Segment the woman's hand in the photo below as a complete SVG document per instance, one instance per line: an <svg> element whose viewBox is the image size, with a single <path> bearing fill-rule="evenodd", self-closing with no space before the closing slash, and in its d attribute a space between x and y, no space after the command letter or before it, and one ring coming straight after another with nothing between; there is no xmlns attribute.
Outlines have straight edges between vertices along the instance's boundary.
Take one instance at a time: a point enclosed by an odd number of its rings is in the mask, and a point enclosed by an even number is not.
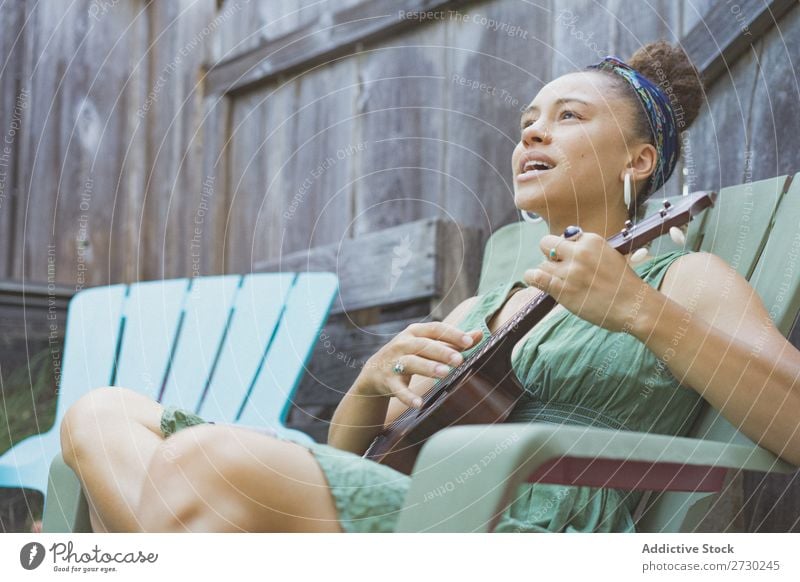
<svg viewBox="0 0 800 582"><path fill-rule="evenodd" d="M645 282L628 266L626 258L611 247L603 237L594 233L582 233L575 241L552 235L546 235L540 241L540 249L546 258L537 268L528 270L524 274L525 281L551 295L563 306L583 319L614 332L628 331L632 328L647 293L652 292L653 288ZM550 259L550 250L556 247L556 259Z"/></svg>
<svg viewBox="0 0 800 582"><path fill-rule="evenodd" d="M418 407L422 405L422 399L409 388L410 377L415 374L431 378L441 378L447 375L452 367L459 365L464 360L460 353L473 345L483 336L480 330L465 333L456 326L443 322L412 323L367 360L363 369L356 382L362 394L396 397L408 407ZM401 374L393 370L398 361L404 370Z"/></svg>

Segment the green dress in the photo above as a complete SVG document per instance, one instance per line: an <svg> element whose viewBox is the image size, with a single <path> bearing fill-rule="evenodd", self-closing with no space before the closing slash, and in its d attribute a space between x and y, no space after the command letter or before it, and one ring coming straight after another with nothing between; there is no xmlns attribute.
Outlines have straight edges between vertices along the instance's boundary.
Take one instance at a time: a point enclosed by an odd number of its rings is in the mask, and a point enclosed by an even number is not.
<svg viewBox="0 0 800 582"><path fill-rule="evenodd" d="M663 362L631 334L611 332L594 325L563 309L553 313L527 336L512 358L512 367L526 391L510 415L508 422L544 422L594 426L683 436L689 431L701 408L702 399L694 390L681 386ZM519 487L513 500L498 522L494 532L635 532L632 515L643 493L606 488L527 483ZM314 444L310 448L324 472L337 508L342 528L347 532L393 532L410 481L409 477L386 466L325 444ZM515 281L499 285L481 296L459 325L462 330L483 329L484 341L462 353L466 355L480 347L490 333L487 323L502 306L513 289L526 286L525 282ZM655 257L633 268L640 277L657 289L669 265L686 251L681 250ZM162 430L166 436L181 428L204 421L191 413L170 407L162 415Z"/></svg>

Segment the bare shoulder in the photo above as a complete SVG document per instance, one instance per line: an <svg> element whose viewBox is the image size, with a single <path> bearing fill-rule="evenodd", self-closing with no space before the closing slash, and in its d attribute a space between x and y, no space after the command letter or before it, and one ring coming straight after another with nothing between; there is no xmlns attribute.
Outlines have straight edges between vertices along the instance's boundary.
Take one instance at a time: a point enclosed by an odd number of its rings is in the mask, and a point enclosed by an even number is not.
<svg viewBox="0 0 800 582"><path fill-rule="evenodd" d="M749 319L762 321L769 316L759 296L746 279L722 258L715 254L701 251L684 255L675 260L669 267L662 281L660 291L669 298L713 323L730 331L741 325L743 320Z"/></svg>

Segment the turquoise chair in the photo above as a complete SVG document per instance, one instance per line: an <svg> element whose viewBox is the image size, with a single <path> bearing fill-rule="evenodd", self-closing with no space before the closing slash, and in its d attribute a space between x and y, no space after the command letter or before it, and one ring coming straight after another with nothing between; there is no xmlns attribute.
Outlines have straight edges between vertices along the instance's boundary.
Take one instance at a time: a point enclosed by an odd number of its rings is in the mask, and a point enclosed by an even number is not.
<svg viewBox="0 0 800 582"><path fill-rule="evenodd" d="M423 447L414 468L411 485L396 530L402 532L490 532L522 482L541 482L647 491L640 503L636 528L642 532L696 531L707 514L729 471L748 470L764 472L791 473L798 470L744 436L715 410L706 404L688 438L683 437L543 423L457 426L438 431ZM686 234L687 248L715 253L737 269L759 293L779 330L787 337L800 308L800 271L796 263L800 220L800 174L792 180L786 176L722 189L714 207L693 220ZM546 232L546 226L520 223L501 228L487 242L479 294L502 281L521 279L524 271L539 262L538 241ZM488 454L492 459L491 468L464 479L462 473ZM666 234L651 244L651 255L657 255L677 247ZM447 493L431 499L430 492L438 490L447 485Z"/></svg>
<svg viewBox="0 0 800 582"><path fill-rule="evenodd" d="M76 477L60 456L60 426L66 410L91 388L110 385L131 388L165 405L174 405L194 411L210 421L273 429L280 435L303 443L313 441L307 434L284 427L294 393L319 332L326 319L339 284L332 273L273 273L206 277L114 285L87 289L76 294L69 303L63 364L54 425L48 432L20 441L0 459L0 486L45 490L44 531L75 531L75 527L87 528L86 506ZM48 484L48 466L53 474Z"/></svg>

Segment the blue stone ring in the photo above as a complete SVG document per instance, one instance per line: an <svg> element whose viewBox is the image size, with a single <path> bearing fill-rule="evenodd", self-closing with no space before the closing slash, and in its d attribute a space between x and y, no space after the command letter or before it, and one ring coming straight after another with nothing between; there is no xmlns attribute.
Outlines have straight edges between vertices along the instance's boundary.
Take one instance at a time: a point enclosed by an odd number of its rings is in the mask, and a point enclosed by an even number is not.
<svg viewBox="0 0 800 582"><path fill-rule="evenodd" d="M564 239L569 240L576 240L580 237L583 232L581 228L577 226L569 226L565 228L563 235Z"/></svg>
<svg viewBox="0 0 800 582"><path fill-rule="evenodd" d="M557 261L557 248L563 240L570 240L575 241L579 239L583 232L581 228L577 226L569 226L565 228L562 238L555 246L550 249L548 257L552 261Z"/></svg>

